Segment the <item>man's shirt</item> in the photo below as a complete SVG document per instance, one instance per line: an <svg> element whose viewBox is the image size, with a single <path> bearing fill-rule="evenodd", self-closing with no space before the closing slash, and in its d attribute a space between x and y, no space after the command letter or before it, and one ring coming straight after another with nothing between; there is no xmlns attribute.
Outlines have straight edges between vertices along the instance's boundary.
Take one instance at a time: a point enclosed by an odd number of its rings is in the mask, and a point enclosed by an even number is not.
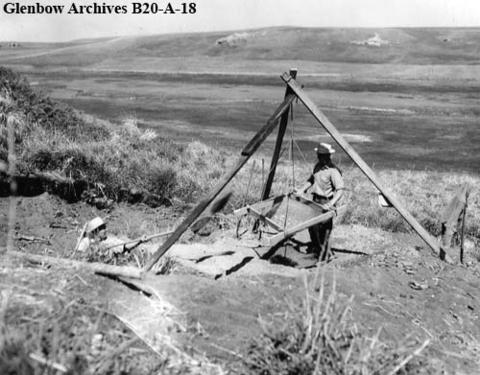
<svg viewBox="0 0 480 375"><path fill-rule="evenodd" d="M324 198L328 198L329 199L333 197L334 193L338 190L344 189L344 182L341 174L337 168L330 167L327 165L321 166L316 163L313 173L308 180L312 185L310 192Z"/></svg>

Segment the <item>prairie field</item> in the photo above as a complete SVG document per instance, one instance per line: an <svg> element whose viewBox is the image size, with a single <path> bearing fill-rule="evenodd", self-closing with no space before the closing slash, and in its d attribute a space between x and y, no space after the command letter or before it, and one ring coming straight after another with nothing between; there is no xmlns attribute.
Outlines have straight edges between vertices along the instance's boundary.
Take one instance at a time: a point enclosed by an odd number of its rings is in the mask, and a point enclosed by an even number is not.
<svg viewBox="0 0 480 375"><path fill-rule="evenodd" d="M326 29L278 27L243 31L102 38L61 43L22 43L14 48L0 41L0 253L7 244L0 274L0 372L24 374L50 372L116 374L224 374L333 373L356 374L474 374L480 363L480 336L478 291L480 272L480 106L480 29ZM378 175L381 181L432 236L440 236L440 217L461 185L470 186L464 233L464 254L456 247L447 250L455 261L448 265L426 246L394 209L378 206L378 191L338 147L334 159L344 175L346 211L336 218L332 239L333 258L323 263L309 253L307 231L262 254L261 234L248 227L255 220L235 217L233 210L258 201L269 167L275 131L229 184L225 193L192 227L203 221L200 231L188 230L161 261L159 267L127 287L116 279L93 274L91 261L142 269L166 236L150 242L148 236L177 228L191 209L230 172L243 146L262 127L284 97L285 86L279 75L295 67L304 90ZM307 179L316 157L312 149L318 141L335 143L300 103L295 101L271 195L288 193ZM72 250L94 216L106 221L109 238L124 244L120 253L96 244L87 252ZM16 190L12 195L11 163L14 159ZM133 239L134 250L124 247Z"/></svg>
<svg viewBox="0 0 480 375"><path fill-rule="evenodd" d="M141 128L151 128L171 139L186 142L197 139L215 147L222 146L236 151L261 127L283 97L284 85L279 76L291 68L298 68L298 81L303 84L308 94L369 163L380 169L403 169L477 172L479 167L480 133L478 104L480 97L480 66L475 50L480 33L479 29L328 29L273 28L238 32L111 38L59 44L26 44L13 51L0 48L0 63L25 73L33 84L53 98L63 101L84 112L118 124L133 118ZM302 151L308 155L315 141L330 139L299 103L294 109L293 125L294 135ZM348 165L349 159L339 153L339 161ZM371 38L377 36L381 45L372 45ZM264 150L269 150L271 139Z"/></svg>

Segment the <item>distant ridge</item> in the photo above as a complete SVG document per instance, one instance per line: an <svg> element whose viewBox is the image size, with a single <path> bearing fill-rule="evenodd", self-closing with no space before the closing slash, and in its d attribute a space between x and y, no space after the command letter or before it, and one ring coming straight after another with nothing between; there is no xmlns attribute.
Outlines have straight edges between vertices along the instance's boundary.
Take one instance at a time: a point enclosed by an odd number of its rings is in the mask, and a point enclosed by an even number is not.
<svg viewBox="0 0 480 375"><path fill-rule="evenodd" d="M135 62L138 58L201 58L247 60L289 60L375 64L418 64L422 65L465 64L478 64L480 60L480 28L324 28L272 27L270 28L218 32L117 37L96 39L84 39L60 44L22 43L22 52L16 52L16 60L26 64L55 66L55 65L84 67L93 66L111 59ZM6 57L7 48L0 48L0 64Z"/></svg>

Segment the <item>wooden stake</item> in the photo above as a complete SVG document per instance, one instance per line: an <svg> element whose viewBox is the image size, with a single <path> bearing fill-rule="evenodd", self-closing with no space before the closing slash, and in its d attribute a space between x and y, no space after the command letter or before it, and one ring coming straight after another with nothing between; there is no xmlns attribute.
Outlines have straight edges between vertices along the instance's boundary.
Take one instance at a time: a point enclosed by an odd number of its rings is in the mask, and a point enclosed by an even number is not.
<svg viewBox="0 0 480 375"><path fill-rule="evenodd" d="M460 252L460 262L463 263L464 253L464 243L465 227L466 213L468 205L468 201L469 191L467 190L465 197L465 205L464 205L462 221L461 226L461 233Z"/></svg>
<svg viewBox="0 0 480 375"><path fill-rule="evenodd" d="M459 231L459 222L463 220L462 216L466 209L466 205L468 193L468 185L464 184L457 192L447 206L440 220L441 226L441 232L442 246L445 248L451 248L452 244L452 239L453 235ZM463 256L462 251L463 253L462 247L460 257L461 259Z"/></svg>
<svg viewBox="0 0 480 375"><path fill-rule="evenodd" d="M181 236L189 227L205 210L209 205L221 192L225 187L235 176L259 147L271 133L277 125L280 118L284 112L288 109L295 98L295 95L289 94L280 105L264 126L250 141L244 148L234 168L217 186L206 198L199 203L176 229L172 235L162 244L152 256L145 268L146 272L152 269L152 268L164 254Z"/></svg>
<svg viewBox="0 0 480 375"><path fill-rule="evenodd" d="M436 254L446 261L451 262L451 259L440 245L400 203L395 196L386 189L373 171L345 139L341 134L323 113L318 108L314 103L307 95L296 81L289 75L289 74L285 73L280 77L288 85L320 124L332 137L337 143L354 162L379 191L381 192L398 212Z"/></svg>
<svg viewBox="0 0 480 375"><path fill-rule="evenodd" d="M264 184L262 193L261 200L265 200L269 197L279 158L284 136L287 128L290 109L289 107L283 114L281 118L275 145L274 152L272 156L269 172L266 182ZM291 77L295 79L297 75L297 69L291 69L290 72ZM285 97L292 93L292 90L287 86L285 93Z"/></svg>

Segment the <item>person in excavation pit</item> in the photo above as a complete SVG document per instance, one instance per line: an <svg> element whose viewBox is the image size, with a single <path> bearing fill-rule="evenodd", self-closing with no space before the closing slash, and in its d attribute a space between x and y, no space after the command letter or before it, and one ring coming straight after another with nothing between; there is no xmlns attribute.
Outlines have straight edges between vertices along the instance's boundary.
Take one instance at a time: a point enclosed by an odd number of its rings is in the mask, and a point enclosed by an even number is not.
<svg viewBox="0 0 480 375"><path fill-rule="evenodd" d="M317 156L317 162L314 167L313 172L304 186L296 190L297 193L304 194L309 190L313 201L321 205L324 211L334 210L336 206L342 197L345 188L341 170L331 161L331 155L336 152L331 145L326 143L319 143L315 148ZM311 246L309 249L317 255L320 261L327 260L331 255L330 242L330 238L333 227L333 218L325 222L317 224L309 228L309 232L311 240Z"/></svg>
<svg viewBox="0 0 480 375"><path fill-rule="evenodd" d="M120 256L128 257L128 254L133 250L138 248L142 252L149 254L153 253L158 244L145 244L146 240L143 239L131 240L125 237L119 237L107 233L107 223L98 216L86 223L83 229L74 251L72 255L78 252L80 256L88 261L98 261L116 264Z"/></svg>

